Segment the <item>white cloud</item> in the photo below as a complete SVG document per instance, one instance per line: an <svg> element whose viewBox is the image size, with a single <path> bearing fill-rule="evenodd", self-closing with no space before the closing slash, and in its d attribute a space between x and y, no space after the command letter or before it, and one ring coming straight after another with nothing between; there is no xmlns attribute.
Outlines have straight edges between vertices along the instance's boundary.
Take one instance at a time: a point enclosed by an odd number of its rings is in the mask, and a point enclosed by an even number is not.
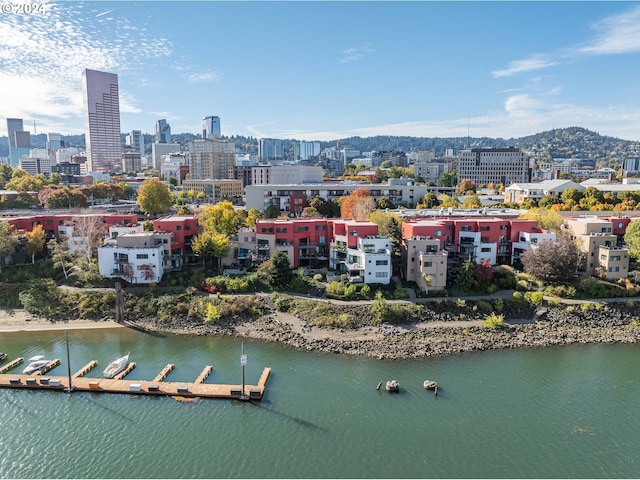
<svg viewBox="0 0 640 480"><path fill-rule="evenodd" d="M143 26L133 25L127 18L99 16L101 12L89 4L71 3L58 4L47 1L45 15L0 15L0 83L3 87L0 91L0 104L6 117L50 119L58 123L61 118L74 120L75 125L83 123L81 73L86 68L122 73L134 68L145 59L166 57L171 53L172 45L168 40L146 34ZM134 99L126 96L123 103L124 111L136 111ZM70 121L65 131L72 131L74 123Z"/></svg>
<svg viewBox="0 0 640 480"><path fill-rule="evenodd" d="M364 46L358 47L354 47L346 49L342 52L344 56L340 59L340 63L349 63L357 61L362 59L366 56L376 51L372 48L371 48L370 44L365 44Z"/></svg>
<svg viewBox="0 0 640 480"><path fill-rule="evenodd" d="M579 53L600 55L601 54L619 54L640 51L640 6L622 14L609 17L596 24L593 28L597 31L596 37L589 45L579 49Z"/></svg>
<svg viewBox="0 0 640 480"><path fill-rule="evenodd" d="M506 69L493 71L491 75L495 78L506 77L518 74L551 67L557 65L557 61L544 58L539 55L534 55L526 59L510 62L509 66Z"/></svg>
<svg viewBox="0 0 640 480"><path fill-rule="evenodd" d="M188 83L204 83L213 81L218 80L222 75L218 72L203 72L197 73L187 74L185 77Z"/></svg>

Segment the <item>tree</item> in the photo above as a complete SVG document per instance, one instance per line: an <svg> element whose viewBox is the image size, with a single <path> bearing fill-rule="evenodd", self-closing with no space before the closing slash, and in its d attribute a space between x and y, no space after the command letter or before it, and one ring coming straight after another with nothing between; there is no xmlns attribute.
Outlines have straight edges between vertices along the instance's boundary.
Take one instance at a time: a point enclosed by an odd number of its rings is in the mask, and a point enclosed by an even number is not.
<svg viewBox="0 0 640 480"><path fill-rule="evenodd" d="M475 278L476 270L476 264L469 258L462 263L459 269L458 274L456 280L456 284L462 292L467 292L473 290L477 285L476 276Z"/></svg>
<svg viewBox="0 0 640 480"><path fill-rule="evenodd" d="M31 255L32 260L32 264L35 264L35 254L41 252L44 247L45 243L45 234L44 229L42 225L38 224L32 230L26 234L26 248L29 255Z"/></svg>
<svg viewBox="0 0 640 480"><path fill-rule="evenodd" d="M462 194L466 194L470 191L470 194L475 194L477 190L477 187L475 182L469 179L462 179L458 188L458 191Z"/></svg>
<svg viewBox="0 0 640 480"><path fill-rule="evenodd" d="M396 207L397 206L386 197L380 197L376 203L376 208L379 209L385 210L386 209L395 209Z"/></svg>
<svg viewBox="0 0 640 480"><path fill-rule="evenodd" d="M445 187L455 187L457 183L457 171L454 171L448 172L444 172L439 176L438 181L438 186Z"/></svg>
<svg viewBox="0 0 640 480"><path fill-rule="evenodd" d="M436 208L441 204L434 192L429 192L424 195L420 201L417 206L418 209L429 209Z"/></svg>
<svg viewBox="0 0 640 480"><path fill-rule="evenodd" d="M365 188L358 188L351 192L351 194L342 198L341 207L341 219L352 219L358 221L363 221L368 220L370 215L375 209L375 201L371 196L369 189Z"/></svg>
<svg viewBox="0 0 640 480"><path fill-rule="evenodd" d="M137 202L141 209L145 214L154 215L168 212L173 204L172 195L167 186L157 178L148 178L143 183L138 192Z"/></svg>
<svg viewBox="0 0 640 480"><path fill-rule="evenodd" d="M243 222L238 212L230 201L224 201L219 202L215 205L207 205L199 215L199 222L206 231L221 233L228 236L232 236L236 234Z"/></svg>
<svg viewBox="0 0 640 480"><path fill-rule="evenodd" d="M370 214L370 220L378 225L378 234L391 238L392 250L391 261L392 263L393 271L399 271L402 265L402 219L395 213L376 210Z"/></svg>
<svg viewBox="0 0 640 480"><path fill-rule="evenodd" d="M203 269L206 269L206 259L210 258L214 259L216 268L219 266L219 260L227 255L232 245L227 235L206 230L195 237L192 244L192 249L195 255L202 258L203 262Z"/></svg>
<svg viewBox="0 0 640 480"><path fill-rule="evenodd" d="M47 243L49 253L53 260L55 266L59 266L62 268L65 279L68 279L68 275L67 268L73 266L72 257L69 251L67 242L65 241L60 243L54 238Z"/></svg>
<svg viewBox="0 0 640 480"><path fill-rule="evenodd" d="M525 271L542 281L547 282L565 282L574 276L577 270L580 259L580 251L570 235L564 234L559 236L555 242L550 240L539 243L537 247L526 250L522 256L522 263Z"/></svg>
<svg viewBox="0 0 640 480"><path fill-rule="evenodd" d="M2 221L0 224L0 274L2 271L2 266L4 259L3 257L10 255L14 253L17 241L17 237L13 231L13 226L6 221Z"/></svg>
<svg viewBox="0 0 640 480"><path fill-rule="evenodd" d="M554 231L559 233L561 231L561 227L564 223L564 217L556 211L542 208L533 208L518 218L536 220L540 228L544 230Z"/></svg>
<svg viewBox="0 0 640 480"><path fill-rule="evenodd" d="M632 220L628 225L624 236L624 240L625 244L629 247L629 254L637 260L640 259L640 220Z"/></svg>
<svg viewBox="0 0 640 480"><path fill-rule="evenodd" d="M255 228L256 222L259 219L264 218L265 214L261 211L256 208L251 208L247 213L247 215L245 219L245 226L248 228Z"/></svg>
<svg viewBox="0 0 640 480"><path fill-rule="evenodd" d="M306 207L302 210L301 214L301 218L309 218L320 217L320 215L318 211L313 207Z"/></svg>
<svg viewBox="0 0 640 480"><path fill-rule="evenodd" d="M580 192L575 188L567 188L561 195L561 200L565 203L566 203L570 200L574 201L572 202L578 203L582 197L582 193Z"/></svg>
<svg viewBox="0 0 640 480"><path fill-rule="evenodd" d="M97 248L107 234L106 228L99 217L86 216L73 217L74 229L73 242L75 250L82 256L87 258L88 262L88 268L91 269L92 264L91 260L97 253Z"/></svg>
<svg viewBox="0 0 640 480"><path fill-rule="evenodd" d="M280 214L280 210L277 205L273 204L269 204L265 211L265 217L268 218L277 218Z"/></svg>
<svg viewBox="0 0 640 480"><path fill-rule="evenodd" d="M283 251L277 251L271 258L265 271L266 278L265 279L269 286L275 289L283 289L287 287L293 278L290 262L288 256Z"/></svg>

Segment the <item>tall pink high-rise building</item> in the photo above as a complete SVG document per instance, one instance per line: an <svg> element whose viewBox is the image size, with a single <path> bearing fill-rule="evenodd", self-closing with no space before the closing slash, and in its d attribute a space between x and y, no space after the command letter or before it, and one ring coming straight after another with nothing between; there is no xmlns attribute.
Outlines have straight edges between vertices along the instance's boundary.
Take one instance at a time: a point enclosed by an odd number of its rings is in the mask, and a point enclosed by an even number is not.
<svg viewBox="0 0 640 480"><path fill-rule="evenodd" d="M119 95L118 86L118 78L116 74L86 69L83 73L83 95L85 114L87 161L89 171L116 173L122 173L122 151L120 131Z"/></svg>

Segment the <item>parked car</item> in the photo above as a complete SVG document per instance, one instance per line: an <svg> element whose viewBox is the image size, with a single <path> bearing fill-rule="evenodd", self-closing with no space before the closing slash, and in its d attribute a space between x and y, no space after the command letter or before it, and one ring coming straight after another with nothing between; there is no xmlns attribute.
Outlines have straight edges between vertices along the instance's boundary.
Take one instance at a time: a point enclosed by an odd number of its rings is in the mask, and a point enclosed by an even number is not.
<svg viewBox="0 0 640 480"><path fill-rule="evenodd" d="M199 288L203 291L211 294L222 293L226 293L227 289L223 286L219 287L207 285L204 284Z"/></svg>

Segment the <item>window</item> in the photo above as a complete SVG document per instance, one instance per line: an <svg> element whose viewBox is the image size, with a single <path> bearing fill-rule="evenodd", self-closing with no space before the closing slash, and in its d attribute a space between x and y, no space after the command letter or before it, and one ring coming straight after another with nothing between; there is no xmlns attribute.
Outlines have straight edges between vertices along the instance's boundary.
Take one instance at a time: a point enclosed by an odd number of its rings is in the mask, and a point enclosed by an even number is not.
<svg viewBox="0 0 640 480"><path fill-rule="evenodd" d="M618 272L620 271L620 267L616 266L614 267L609 267L609 272Z"/></svg>
<svg viewBox="0 0 640 480"><path fill-rule="evenodd" d="M612 256L610 257L610 261L620 261L621 259L622 258L618 255L619 256ZM606 256L605 257L606 259Z"/></svg>
<svg viewBox="0 0 640 480"><path fill-rule="evenodd" d="M423 266L428 268L433 266L433 262L429 261L425 261L423 264Z"/></svg>
<svg viewBox="0 0 640 480"><path fill-rule="evenodd" d="M471 231L471 226L469 225L464 225L461 227L461 231Z"/></svg>
<svg viewBox="0 0 640 480"><path fill-rule="evenodd" d="M316 231L322 231L326 230L326 225L316 225L315 228Z"/></svg>
<svg viewBox="0 0 640 480"><path fill-rule="evenodd" d="M262 229L262 233L273 233L273 228L270 227L270 228L263 227Z"/></svg>
<svg viewBox="0 0 640 480"><path fill-rule="evenodd" d="M388 261L386 260L376 260L376 265L380 266L383 265L388 265Z"/></svg>
<svg viewBox="0 0 640 480"><path fill-rule="evenodd" d="M318 244L326 244L326 237L325 235L322 235L318 236Z"/></svg>
<svg viewBox="0 0 640 480"><path fill-rule="evenodd" d="M500 228L500 230L507 230L508 228L508 226L506 225L501 225Z"/></svg>
<svg viewBox="0 0 640 480"><path fill-rule="evenodd" d="M138 259L147 259L149 258L148 254L137 254L136 257Z"/></svg>
<svg viewBox="0 0 640 480"><path fill-rule="evenodd" d="M287 233L287 228L283 227L279 227L275 229L276 233Z"/></svg>
<svg viewBox="0 0 640 480"><path fill-rule="evenodd" d="M489 231L490 229L490 227L485 225L479 227L479 231Z"/></svg>
<svg viewBox="0 0 640 480"><path fill-rule="evenodd" d="M177 232L178 231L182 230L182 226L178 225L176 227Z"/></svg>
<svg viewBox="0 0 640 480"><path fill-rule="evenodd" d="M489 237L483 236L485 237L481 237L481 242L484 243L489 243Z"/></svg>
<svg viewBox="0 0 640 480"><path fill-rule="evenodd" d="M441 236L442 236L442 231L439 230L434 232L434 236L438 237Z"/></svg>
<svg viewBox="0 0 640 480"><path fill-rule="evenodd" d="M376 277L381 278L388 277L388 272L376 272Z"/></svg>
<svg viewBox="0 0 640 480"><path fill-rule="evenodd" d="M491 250L491 248L483 247L485 248L481 248L481 252L490 252Z"/></svg>

